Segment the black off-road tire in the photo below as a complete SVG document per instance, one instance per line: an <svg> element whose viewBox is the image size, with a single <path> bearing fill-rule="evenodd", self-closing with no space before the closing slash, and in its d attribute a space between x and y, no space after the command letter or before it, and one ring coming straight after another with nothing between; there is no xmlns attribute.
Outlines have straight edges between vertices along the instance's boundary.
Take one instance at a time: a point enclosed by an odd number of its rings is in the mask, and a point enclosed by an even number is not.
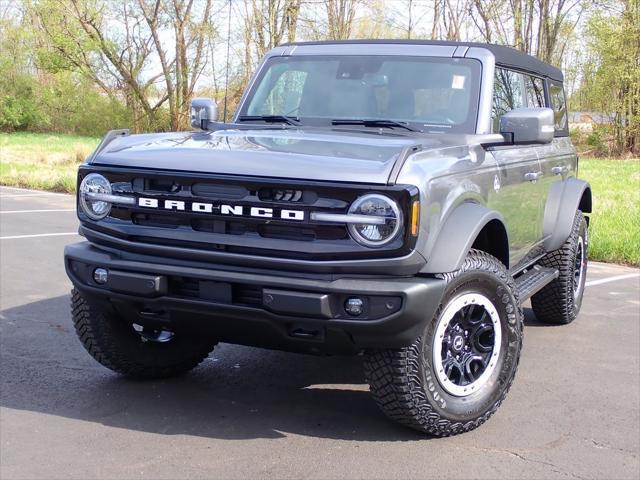
<svg viewBox="0 0 640 480"><path fill-rule="evenodd" d="M370 351L365 360L365 375L376 403L389 418L411 428L436 436L448 436L473 430L488 420L499 407L506 396L515 376L521 352L523 333L523 315L514 281L502 263L494 257L484 252L472 250L458 271L443 275L448 284L441 303L433 318L428 321L423 335L407 348ZM502 337L496 368L490 373L489 380L469 396L455 396L444 389L434 370L434 337L444 309L450 304L468 293L480 293L490 299L498 314Z"/></svg>
<svg viewBox="0 0 640 480"><path fill-rule="evenodd" d="M562 325L571 323L577 316L580 310L585 286L588 256L588 228L586 220L581 211L577 211L573 221L571 233L563 245L558 249L547 254L539 263L543 266L559 270L559 277L547 285L531 298L531 303L533 311L539 321L544 323ZM577 287L575 283L579 252L582 247L583 257L582 271Z"/></svg>
<svg viewBox="0 0 640 480"><path fill-rule="evenodd" d="M71 293L72 318L76 333L83 346L96 361L117 373L136 379L152 379L172 377L193 369L214 349L215 342L208 338L191 335L177 334L166 343L144 341L140 334L134 330L133 325L108 306L99 305L84 296L74 288Z"/></svg>

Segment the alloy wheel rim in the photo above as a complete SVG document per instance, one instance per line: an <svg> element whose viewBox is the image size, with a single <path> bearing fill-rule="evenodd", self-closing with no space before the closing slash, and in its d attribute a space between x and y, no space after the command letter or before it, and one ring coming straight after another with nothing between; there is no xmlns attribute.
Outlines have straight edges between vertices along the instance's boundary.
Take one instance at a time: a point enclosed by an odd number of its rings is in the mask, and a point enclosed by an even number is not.
<svg viewBox="0 0 640 480"><path fill-rule="evenodd" d="M433 347L433 363L438 380L443 389L451 395L462 397L473 394L486 384L496 367L501 347L502 334L499 314L491 301L483 295L475 293L460 295L449 303L440 317L436 329Z"/></svg>

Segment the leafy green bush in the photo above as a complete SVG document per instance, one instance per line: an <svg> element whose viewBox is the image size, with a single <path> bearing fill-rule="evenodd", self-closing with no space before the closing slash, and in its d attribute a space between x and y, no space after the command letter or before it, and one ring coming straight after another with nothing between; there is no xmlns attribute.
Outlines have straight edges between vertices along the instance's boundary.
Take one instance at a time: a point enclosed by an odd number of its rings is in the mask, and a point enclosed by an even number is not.
<svg viewBox="0 0 640 480"><path fill-rule="evenodd" d="M49 125L41 129L30 129L34 131L43 131L81 135L102 136L106 131L116 128L123 128L129 126L131 119L126 107L120 102L98 91L86 80L80 80L77 76L64 72L51 75L51 81L44 85L40 95L43 108L50 120Z"/></svg>
<svg viewBox="0 0 640 480"><path fill-rule="evenodd" d="M15 131L66 133L80 135L101 136L110 129L128 127L131 123L131 117L124 104L96 90L94 86L72 74L65 72L43 75L38 79L29 75L3 76L0 68L0 130L8 132Z"/></svg>
<svg viewBox="0 0 640 480"><path fill-rule="evenodd" d="M602 154L606 148L601 131L596 129L587 136L586 140L586 144L594 149L594 154Z"/></svg>
<svg viewBox="0 0 640 480"><path fill-rule="evenodd" d="M43 124L47 124L47 117L38 104L35 92L37 91L37 84L31 75L16 75L10 76L0 75L0 130L9 131L29 128Z"/></svg>

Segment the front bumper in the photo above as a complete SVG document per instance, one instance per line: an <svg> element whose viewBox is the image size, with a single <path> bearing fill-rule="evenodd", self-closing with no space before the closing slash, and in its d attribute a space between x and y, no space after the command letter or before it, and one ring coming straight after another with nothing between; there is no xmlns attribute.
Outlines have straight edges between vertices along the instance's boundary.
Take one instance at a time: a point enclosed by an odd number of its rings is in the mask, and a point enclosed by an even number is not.
<svg viewBox="0 0 640 480"><path fill-rule="evenodd" d="M102 249L86 241L65 247L65 269L74 286L84 294L126 313L127 318L134 318L137 323L159 325L171 329L189 328L205 330L221 341L288 350L318 353L354 353L369 348L396 348L408 345L420 335L427 321L431 319L441 300L445 285L442 279L418 277L347 277L335 278L329 275L304 275L279 271L268 272L246 269L233 270L226 266L194 266L188 263L167 265L160 257L146 258L119 251ZM364 299L364 312L355 318L343 310L346 298L357 297ZM98 266L109 270L109 280L101 286L93 280L93 272Z"/></svg>

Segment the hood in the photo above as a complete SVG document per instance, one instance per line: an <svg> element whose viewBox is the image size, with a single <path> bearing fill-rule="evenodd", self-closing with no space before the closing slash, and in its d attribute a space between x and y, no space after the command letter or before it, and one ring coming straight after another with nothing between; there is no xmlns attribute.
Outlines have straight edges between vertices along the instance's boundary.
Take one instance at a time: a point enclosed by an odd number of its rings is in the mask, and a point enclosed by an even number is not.
<svg viewBox="0 0 640 480"><path fill-rule="evenodd" d="M405 136L392 136L350 131L286 129L262 129L258 130L223 130L211 132L190 132L117 136L95 155L90 163L100 165L234 175L283 178L305 180L386 184L397 161L416 148L434 148L443 146L443 135L432 138Z"/></svg>

